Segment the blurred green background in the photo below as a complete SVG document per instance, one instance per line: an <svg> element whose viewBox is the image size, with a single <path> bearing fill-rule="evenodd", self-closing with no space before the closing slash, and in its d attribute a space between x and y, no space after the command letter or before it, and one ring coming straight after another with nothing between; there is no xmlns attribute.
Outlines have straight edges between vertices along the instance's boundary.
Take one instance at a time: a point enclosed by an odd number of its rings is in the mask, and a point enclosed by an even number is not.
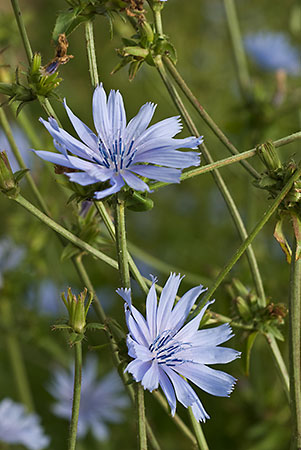
<svg viewBox="0 0 301 450"><path fill-rule="evenodd" d="M62 249L54 233L11 201L1 196L0 240L10 236L16 245L24 248L24 257L14 270L3 272L2 297L9 300L14 310L13 329L20 341L37 411L52 442L49 448L58 450L66 448L68 423L52 415L50 409L53 400L45 388L60 353L71 360L72 353L63 334L51 332L50 325L64 315L57 293L71 285L77 291L83 288L69 260L61 261ZM151 195L155 205L151 211L138 213L129 210L127 217L128 238L134 244L167 265L166 271L159 270L148 260L137 260L144 274L158 275L161 286L172 268L196 275L183 281L181 292L198 283L209 284L233 254L240 242L229 213L211 175L205 174L177 185L163 188ZM277 139L299 130L300 124L296 107L288 107L267 127L263 128L260 115L250 127L250 112L244 106L240 95L222 0L168 0L163 11L164 30L176 47L178 54L178 69L201 103L240 151L249 149L258 143L255 137ZM224 369L239 379L231 398L216 398L199 391L200 398L212 418L203 427L210 449L269 450L284 450L289 448L290 416L288 404L265 339L259 337L252 352L250 375L245 375L243 361L233 363ZM128 73L126 67L114 75L109 74L119 61L115 49L121 47L120 37L131 37L131 27L119 18L114 21L114 36L110 38L108 20L99 15L94 22L96 48L100 78L106 90L119 89L123 96L128 119L134 116L143 103L150 101L158 104L154 121L178 114L155 69L145 64L132 82L128 82ZM79 117L92 128L91 100L92 96L85 46L84 27L80 26L69 37L69 52L75 58L59 69L63 80L58 89L59 94ZM300 1L273 2L266 0L237 0L237 6L242 33L264 30L282 31L291 35L293 43L300 46L300 37L291 26ZM273 301L287 304L289 271L284 255L272 235L275 222L273 218L255 240L254 245L267 296ZM69 6L61 0L44 1L20 0L33 50L41 53L44 65L54 56L51 35L58 12ZM239 164L220 170L238 206L249 231L269 205L268 193L254 187L250 176ZM30 154L31 172L55 219L70 228L76 224L77 208L66 203L70 193L61 187L51 165ZM1 69L12 74L18 65L22 71L26 66L26 59L9 1L0 4L0 49L8 47L1 55L1 62L11 67ZM118 273L91 257L84 256L86 267L109 315L118 318L124 323L122 301L114 292L119 285ZM190 445L147 392L146 401L149 418L163 449L188 449ZM110 441L100 444L89 435L82 443L83 449L134 449L136 444L135 420L129 412L123 425L113 425ZM6 343L7 323L1 323L2 337L1 342L0 398L8 396L19 401L11 371ZM23 109L45 149L52 150L53 146L48 134L37 118L45 115L36 101ZM227 151L192 109L188 107L214 159L228 157ZM274 73L265 72L249 60L251 78L268 99L276 89ZM214 310L230 316L234 314L234 307L223 284L216 292ZM237 277L249 288L254 288L246 260L243 256L226 280ZM14 115L6 108L12 126L24 151L33 147L21 132ZM112 366L108 349L98 353L100 374L108 372ZM278 149L281 159L286 160L298 152L300 144L296 143ZM53 100L53 105L65 129L73 133L61 103ZM300 78L288 77L287 105L297 91ZM244 351L246 334L235 329L236 337L231 342L232 347ZM104 342L102 333L91 333L84 348ZM36 203L24 179L21 190L25 197ZM179 404L178 413L188 423L187 411ZM254 157L251 161L260 173L265 168ZM135 289L137 305L145 301L139 290ZM108 243L101 248L114 256L114 251ZM279 343L287 361L287 345ZM179 138L190 135L185 126ZM1 150L6 149L1 135Z"/></svg>

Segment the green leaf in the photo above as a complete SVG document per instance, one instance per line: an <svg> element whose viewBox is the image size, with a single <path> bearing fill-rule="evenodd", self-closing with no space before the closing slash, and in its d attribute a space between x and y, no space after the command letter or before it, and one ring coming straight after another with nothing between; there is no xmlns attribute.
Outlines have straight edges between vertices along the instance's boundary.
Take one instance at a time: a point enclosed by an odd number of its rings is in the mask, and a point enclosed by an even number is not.
<svg viewBox="0 0 301 450"><path fill-rule="evenodd" d="M21 169L15 172L14 173L14 178L15 182L19 182L25 175L29 170L29 169L25 168L27 169Z"/></svg>
<svg viewBox="0 0 301 450"><path fill-rule="evenodd" d="M52 37L56 43L59 35L65 32L66 36L71 34L80 24L90 19L90 15L81 15L82 11L83 11L83 7L79 7L68 11L62 12L57 17Z"/></svg>
<svg viewBox="0 0 301 450"><path fill-rule="evenodd" d="M78 253L82 251L77 247L70 243L68 243L64 248L61 255L61 261L64 261L70 259L75 256L79 254Z"/></svg>
<svg viewBox="0 0 301 450"><path fill-rule="evenodd" d="M247 376L249 375L250 361L250 357L252 348L254 344L255 340L259 333L259 331L254 331L256 332L252 332L248 337L246 342L245 361L245 372Z"/></svg>
<svg viewBox="0 0 301 450"><path fill-rule="evenodd" d="M87 323L86 329L89 330L102 330L106 331L106 327L102 324L98 323L89 323L88 325Z"/></svg>

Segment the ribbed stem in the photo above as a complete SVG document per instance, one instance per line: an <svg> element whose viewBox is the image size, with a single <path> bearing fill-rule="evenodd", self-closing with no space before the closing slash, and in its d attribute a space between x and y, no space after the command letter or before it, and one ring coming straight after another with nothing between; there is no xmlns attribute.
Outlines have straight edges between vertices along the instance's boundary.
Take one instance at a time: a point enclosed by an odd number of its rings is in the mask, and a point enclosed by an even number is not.
<svg viewBox="0 0 301 450"><path fill-rule="evenodd" d="M25 27L23 20L22 14L20 9L18 0L11 0L11 2L14 12L17 23L26 54L27 58L29 64L31 64L33 53L31 47Z"/></svg>
<svg viewBox="0 0 301 450"><path fill-rule="evenodd" d="M197 441L198 449L201 450L209 450L209 448L207 442L200 424L196 419L192 411L191 406L190 408L189 406L188 411L190 418L195 434Z"/></svg>
<svg viewBox="0 0 301 450"><path fill-rule="evenodd" d="M120 194L116 194L115 213L115 232L116 242L117 256L118 264L122 287L127 288L131 288L130 281L130 276L128 260L128 254L126 240L125 215L125 203Z"/></svg>
<svg viewBox="0 0 301 450"><path fill-rule="evenodd" d="M295 237L294 242L294 246L291 263L290 282L289 309L289 344L290 366L290 402L293 428L291 448L292 450L301 449L301 361L300 357L301 347L301 304L301 259L300 255L297 255L297 241ZM301 228L298 233L301 237Z"/></svg>
<svg viewBox="0 0 301 450"><path fill-rule="evenodd" d="M76 446L77 432L78 421L80 405L81 383L82 373L82 346L81 342L74 343L75 354L74 385L73 394L72 415L71 419L70 428L69 441L68 450L75 450Z"/></svg>
<svg viewBox="0 0 301 450"><path fill-rule="evenodd" d="M85 33L87 49L87 53L89 66L90 75L91 79L91 83L94 88L99 84L99 77L98 73L96 56L94 40L93 23L92 21L89 21L85 23Z"/></svg>
<svg viewBox="0 0 301 450"><path fill-rule="evenodd" d="M116 194L115 209L115 232L117 255L118 264L122 287L127 288L131 288L130 277L126 239L125 214L125 202L122 198L122 194ZM147 450L146 425L144 399L144 390L141 384L137 382L136 389L137 415L138 431L138 442L140 450Z"/></svg>

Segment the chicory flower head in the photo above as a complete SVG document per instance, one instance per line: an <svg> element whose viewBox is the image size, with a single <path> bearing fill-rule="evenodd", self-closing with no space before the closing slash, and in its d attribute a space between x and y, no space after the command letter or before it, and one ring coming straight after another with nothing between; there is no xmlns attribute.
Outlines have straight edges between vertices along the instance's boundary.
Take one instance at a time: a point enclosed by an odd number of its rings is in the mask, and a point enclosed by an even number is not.
<svg viewBox="0 0 301 450"><path fill-rule="evenodd" d="M128 352L133 359L125 369L133 375L136 382L141 382L144 388L152 391L160 385L170 406L172 415L176 412L176 399L186 407L191 407L196 420L204 422L209 417L197 395L190 385L183 377L189 380L205 391L213 395L225 397L230 395L236 381L230 374L207 367L207 364L216 364L227 363L240 356L240 352L230 348L218 346L230 339L233 335L229 323L214 328L198 330L200 322L207 308L212 302L208 302L197 316L184 325L188 315L198 296L205 291L202 285L193 288L186 292L174 307L175 298L182 278L172 272L164 287L158 304L155 286L155 278L146 299L146 320L132 304L130 289L117 289L118 294L125 300L125 311L127 324L129 331L127 338Z"/></svg>
<svg viewBox="0 0 301 450"><path fill-rule="evenodd" d="M91 430L94 437L100 441L106 440L109 436L108 423L118 423L122 422L122 409L128 406L128 400L124 393L123 387L116 371L112 371L100 380L98 379L96 358L90 355L87 359L84 365L82 375L82 381L81 396L78 427L78 436L82 438ZM53 373L53 378L49 387L49 391L57 400L53 407L54 414L63 418L70 419L72 410L73 386L73 374L71 370L58 369Z"/></svg>
<svg viewBox="0 0 301 450"><path fill-rule="evenodd" d="M97 135L74 115L65 102L65 107L70 120L80 140L75 138L58 126L57 122L51 116L47 121L40 119L53 138L55 146L60 153L56 153L45 151L36 151L37 155L48 161L75 170L66 174L71 181L84 186L100 182L110 181L111 187L95 192L95 198L100 199L117 192L126 184L136 191L150 191L149 187L140 177L171 183L176 183L180 182L181 169L193 166L198 166L200 162L199 154L195 152L181 152L176 149L185 148L195 149L203 141L202 137L189 137L185 139L172 138L182 130L179 116L169 118L161 121L147 128L153 116L156 106L152 103L147 103L143 105L136 116L127 123L125 110L122 97L119 91L111 90L108 99L101 84L94 90L93 101L93 117ZM71 156L68 152L72 153L77 156Z"/></svg>
<svg viewBox="0 0 301 450"><path fill-rule="evenodd" d="M40 418L35 414L27 413L23 405L16 403L8 398L6 398L0 402L0 442L11 444L19 444L30 450L41 450L49 446L50 439L44 435L42 428L40 425Z"/></svg>
<svg viewBox="0 0 301 450"><path fill-rule="evenodd" d="M245 47L247 52L252 56L259 66L266 70L270 70L274 71L281 69L292 75L301 75L301 63L299 51L294 47L291 44L285 34L278 32L259 32L250 34L244 38Z"/></svg>

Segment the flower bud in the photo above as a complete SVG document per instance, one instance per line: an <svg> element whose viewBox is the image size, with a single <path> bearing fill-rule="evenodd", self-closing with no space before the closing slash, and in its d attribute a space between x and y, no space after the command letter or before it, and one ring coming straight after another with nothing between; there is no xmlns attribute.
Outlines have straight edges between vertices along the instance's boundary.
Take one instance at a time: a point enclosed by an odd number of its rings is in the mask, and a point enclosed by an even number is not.
<svg viewBox="0 0 301 450"><path fill-rule="evenodd" d="M14 196L17 195L18 191L18 185L15 180L10 164L5 151L1 152L0 153L0 190L4 193L8 195Z"/></svg>
<svg viewBox="0 0 301 450"><path fill-rule="evenodd" d="M69 315L69 320L68 324L76 333L83 334L85 330L86 324L86 319L88 312L90 306L93 298L93 294L89 293L88 299L86 302L87 291L86 287L77 297L72 292L71 288L68 289L67 300L64 293L61 294L62 299L68 311Z"/></svg>
<svg viewBox="0 0 301 450"><path fill-rule="evenodd" d="M275 148L274 144L269 141L263 144L262 144L257 147L257 151L260 158L267 168L269 173L271 173L277 170L282 168L282 164L276 151Z"/></svg>

